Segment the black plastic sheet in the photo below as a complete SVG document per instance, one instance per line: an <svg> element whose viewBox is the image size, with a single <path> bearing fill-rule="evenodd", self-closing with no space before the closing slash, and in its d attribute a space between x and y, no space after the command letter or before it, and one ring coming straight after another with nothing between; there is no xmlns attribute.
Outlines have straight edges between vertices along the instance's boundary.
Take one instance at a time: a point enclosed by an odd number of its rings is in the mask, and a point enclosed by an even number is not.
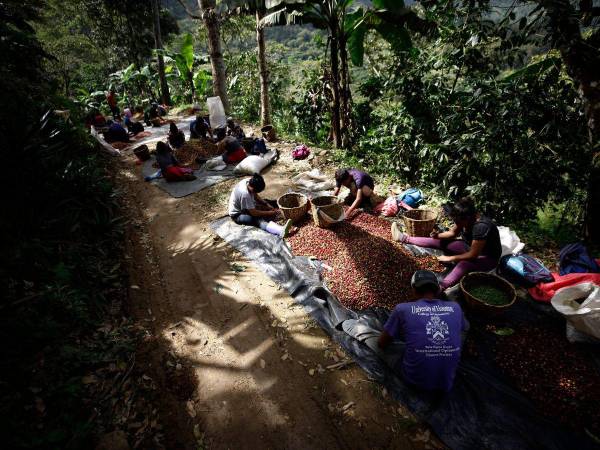
<svg viewBox="0 0 600 450"><path fill-rule="evenodd" d="M417 390L405 384L369 347L342 330L344 320L361 318L377 327L383 325L390 312L380 307L362 311L353 311L344 307L322 283L320 275L320 262L294 256L285 242L256 228L239 226L226 217L213 222L211 226L214 232L256 264L267 276L287 290L297 303L301 304L319 325L352 356L356 363L366 371L370 377L383 384L395 399L408 407L418 418L427 423L445 444L454 449L529 449L533 448L558 449L590 449L599 447L587 436L577 434L540 415L529 400L513 388L498 372L491 353L496 335L475 331L480 328L472 321L473 338L478 348L477 356L462 359L458 369L454 387L447 395L437 395ZM504 318L507 322L518 324L542 319L557 320L556 315L551 307L520 299Z"/></svg>

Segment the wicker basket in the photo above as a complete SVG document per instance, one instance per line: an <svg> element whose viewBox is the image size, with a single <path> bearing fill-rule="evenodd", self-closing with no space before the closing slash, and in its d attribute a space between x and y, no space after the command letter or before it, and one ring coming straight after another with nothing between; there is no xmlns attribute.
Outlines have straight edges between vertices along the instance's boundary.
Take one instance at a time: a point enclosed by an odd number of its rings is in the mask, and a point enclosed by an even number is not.
<svg viewBox="0 0 600 450"><path fill-rule="evenodd" d="M278 206L282 212L285 219L290 219L294 223L296 223L302 219L306 214L308 212L309 206L308 198L304 195L299 193L288 193L281 196L277 201Z"/></svg>
<svg viewBox="0 0 600 450"><path fill-rule="evenodd" d="M331 196L320 196L311 200L311 207L313 220L316 226L323 228L328 228L337 223L341 222L344 218L344 211L343 204L340 203L337 197Z"/></svg>
<svg viewBox="0 0 600 450"><path fill-rule="evenodd" d="M144 144L139 146L133 150L133 152L137 158L141 161L146 161L150 158L150 154L148 146Z"/></svg>
<svg viewBox="0 0 600 450"><path fill-rule="evenodd" d="M467 307L473 311L478 312L484 315L492 317L502 314L507 309L515 303L516 299L516 291L512 285L498 276L490 273L482 272L472 272L463 277L460 283L460 287L465 299ZM470 294L470 289L483 285L491 286L503 291L510 300L505 305L494 305L486 303L482 300Z"/></svg>
<svg viewBox="0 0 600 450"><path fill-rule="evenodd" d="M272 142L276 140L276 133L274 128L272 125L268 124L261 128L261 131L264 139L269 142Z"/></svg>
<svg viewBox="0 0 600 450"><path fill-rule="evenodd" d="M404 212L403 219L405 225L407 234L411 236L424 237L428 237L433 230L435 224L437 219L437 214L434 210L428 209L415 209Z"/></svg>

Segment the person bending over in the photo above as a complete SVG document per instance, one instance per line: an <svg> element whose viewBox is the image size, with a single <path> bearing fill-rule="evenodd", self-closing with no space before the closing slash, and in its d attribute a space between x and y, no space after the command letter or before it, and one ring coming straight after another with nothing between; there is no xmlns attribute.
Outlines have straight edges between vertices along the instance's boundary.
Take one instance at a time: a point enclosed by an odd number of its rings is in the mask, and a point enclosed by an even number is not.
<svg viewBox="0 0 600 450"><path fill-rule="evenodd" d="M197 115L195 120L190 123L190 139L198 139L202 138L205 139L212 138L212 131L209 124L207 122L201 115Z"/></svg>
<svg viewBox="0 0 600 450"><path fill-rule="evenodd" d="M232 117L228 117L226 123L227 121L227 128L226 130L227 136L231 136L239 140L245 138L245 134L243 130L240 125L236 124L233 118Z"/></svg>
<svg viewBox="0 0 600 450"><path fill-rule="evenodd" d="M184 181L191 181L196 179L192 170L188 168L180 167L179 163L173 154L169 146L163 142L158 142L156 146L156 160L161 170L162 175L166 180L167 182Z"/></svg>
<svg viewBox="0 0 600 450"><path fill-rule="evenodd" d="M438 299L439 287L436 276L432 271L418 270L413 274L411 285L419 300L412 302L398 304L391 313L378 340L378 346L382 351L395 340L402 340L404 344L404 354L384 355L386 362L403 377L406 382L423 390L448 392L452 387L460 358L462 343L461 333L469 328L459 304Z"/></svg>
<svg viewBox="0 0 600 450"><path fill-rule="evenodd" d="M475 271L489 271L494 269L498 264L502 251L498 228L492 220L479 214L476 209L473 200L469 197L464 197L450 208L449 214L455 225L448 231L440 233L433 231L430 238L424 237L411 237L401 232L397 223L392 223L392 235L394 240L423 247L441 249L450 254L438 257L441 263L457 263L453 270L447 275L441 283L441 288L446 289L457 284L467 273Z"/></svg>
<svg viewBox="0 0 600 450"><path fill-rule="evenodd" d="M333 195L337 196L343 186L350 190L350 194L345 201L351 205L346 212L347 217L355 210L365 204L372 206L372 199L374 188L374 181L370 175L362 171L355 169L338 169L335 174L336 188Z"/></svg>
<svg viewBox="0 0 600 450"><path fill-rule="evenodd" d="M172 148L177 149L182 147L185 142L185 135L183 131L179 130L175 123L171 122L170 125L170 130L168 136L168 141Z"/></svg>
<svg viewBox="0 0 600 450"><path fill-rule="evenodd" d="M219 150L223 155L223 159L226 164L237 164L248 156L244 148L237 139L231 136L227 136L219 142Z"/></svg>
<svg viewBox="0 0 600 450"><path fill-rule="evenodd" d="M291 220L287 220L284 226L279 225L273 221L277 219L280 215L280 211L272 206L260 197L259 193L263 191L266 186L263 177L259 174L255 173L250 179L245 179L237 183L230 195L229 204L229 215L236 224L243 225L248 225L257 227L272 234L285 238L289 233L292 224Z"/></svg>
<svg viewBox="0 0 600 450"><path fill-rule="evenodd" d="M110 122L106 124L110 125L108 129L104 134L104 138L107 143L124 142L128 142L130 141L128 132L120 123L116 121L112 122L108 121Z"/></svg>

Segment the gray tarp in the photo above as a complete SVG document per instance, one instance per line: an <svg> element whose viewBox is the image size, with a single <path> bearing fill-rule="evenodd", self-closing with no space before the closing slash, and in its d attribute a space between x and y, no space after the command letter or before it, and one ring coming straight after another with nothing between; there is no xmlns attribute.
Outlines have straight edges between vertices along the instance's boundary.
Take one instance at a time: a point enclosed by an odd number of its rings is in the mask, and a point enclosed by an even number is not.
<svg viewBox="0 0 600 450"><path fill-rule="evenodd" d="M210 171L202 168L194 171L197 180L189 181L168 182L163 178L158 178L150 182L166 192L173 197L178 198L186 196L199 191L203 189L236 176L233 172L235 165L229 165L225 170L219 171ZM159 170L152 166L155 161L154 156L149 160L144 162L142 168L142 177L151 176Z"/></svg>
<svg viewBox="0 0 600 450"><path fill-rule="evenodd" d="M214 232L256 264L267 276L287 290L297 303L303 305L305 309L334 340L339 343L370 376L384 385L395 399L408 407L422 420L428 423L443 442L453 449L529 449L534 448L563 449L570 448L585 449L598 447L586 436L576 434L541 416L528 399L511 387L510 383L499 374L491 353L496 336L478 331L482 328L471 319L473 341L477 343L478 356L462 359L452 391L444 396L434 396L409 387L366 345L351 337L342 329L344 321L359 318L376 328L385 322L390 312L381 308L359 311L346 309L320 282L320 264L305 257L295 257L281 239L255 228L235 225L227 216L214 222L210 225ZM551 308L520 299L506 317L507 321L517 324L539 320L557 320Z"/></svg>

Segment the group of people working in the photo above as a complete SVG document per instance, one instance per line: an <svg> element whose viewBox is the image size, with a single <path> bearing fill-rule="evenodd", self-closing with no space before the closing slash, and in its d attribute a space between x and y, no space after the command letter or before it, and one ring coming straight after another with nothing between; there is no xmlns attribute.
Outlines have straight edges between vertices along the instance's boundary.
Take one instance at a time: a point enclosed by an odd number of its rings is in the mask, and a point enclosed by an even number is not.
<svg viewBox="0 0 600 450"><path fill-rule="evenodd" d="M459 303L440 299L443 290L457 284L463 276L472 271L488 271L497 267L502 251L498 228L492 220L479 214L471 198L462 198L453 205L447 206L446 211L454 223L451 229L443 232L435 231L428 237L412 237L402 232L395 221L391 226L393 240L422 247L441 249L450 255L438 257L441 262L456 264L440 283L436 274L426 270L415 271L411 281L416 301L398 304L391 313L380 335L369 344L409 384L428 391L447 392L452 387L460 357L464 333L469 328ZM259 194L266 188L263 176L256 174L251 178L240 181L232 191L229 202L229 215L237 224L254 226L281 237L286 237L291 229L291 221L287 221L283 227L273 221L281 215L276 207L261 198ZM374 206L374 181L370 175L357 169L340 169L335 172L336 187L333 195L338 196L343 186L350 191L346 200L348 216L358 208Z"/></svg>

